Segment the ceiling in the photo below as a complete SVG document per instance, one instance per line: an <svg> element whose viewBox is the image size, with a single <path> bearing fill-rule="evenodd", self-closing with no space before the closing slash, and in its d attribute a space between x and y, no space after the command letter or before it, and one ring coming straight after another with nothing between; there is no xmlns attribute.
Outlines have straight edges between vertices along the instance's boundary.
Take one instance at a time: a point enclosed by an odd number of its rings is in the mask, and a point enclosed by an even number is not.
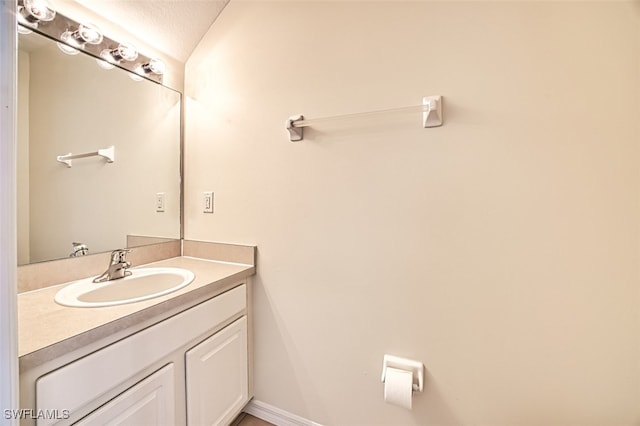
<svg viewBox="0 0 640 426"><path fill-rule="evenodd" d="M167 54L184 63L195 48L198 43L230 0L75 0L80 4L124 28L144 42L157 48Z"/></svg>

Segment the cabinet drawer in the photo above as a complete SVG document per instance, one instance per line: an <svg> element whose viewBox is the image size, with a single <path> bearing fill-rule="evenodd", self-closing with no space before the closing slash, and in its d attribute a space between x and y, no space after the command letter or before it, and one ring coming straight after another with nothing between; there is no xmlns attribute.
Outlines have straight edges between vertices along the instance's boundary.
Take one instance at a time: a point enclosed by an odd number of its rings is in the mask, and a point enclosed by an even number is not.
<svg viewBox="0 0 640 426"><path fill-rule="evenodd" d="M124 383L192 340L221 324L246 309L246 285L243 284L235 288L111 345L41 377L36 382L36 409L41 410L69 410L72 418L83 415L98 407L92 404L100 405L121 392ZM38 426L51 424L55 420L39 419Z"/></svg>
<svg viewBox="0 0 640 426"><path fill-rule="evenodd" d="M175 425L175 414L174 410L175 398L174 368L173 364L169 364L164 367L87 416L75 424L79 426L104 425L135 426L146 425L171 426Z"/></svg>

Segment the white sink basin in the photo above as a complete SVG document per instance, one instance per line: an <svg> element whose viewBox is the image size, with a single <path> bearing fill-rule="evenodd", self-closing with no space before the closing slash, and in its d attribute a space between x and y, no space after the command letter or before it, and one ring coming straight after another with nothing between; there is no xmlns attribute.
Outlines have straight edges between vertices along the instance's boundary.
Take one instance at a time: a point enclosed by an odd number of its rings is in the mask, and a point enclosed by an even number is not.
<svg viewBox="0 0 640 426"><path fill-rule="evenodd" d="M98 307L118 305L137 302L165 295L183 288L192 282L195 276L191 271L179 268L163 267L165 268L147 268L131 269L132 275L120 279L98 283L93 282L93 277L71 282L56 293L55 302L61 305L72 307Z"/></svg>

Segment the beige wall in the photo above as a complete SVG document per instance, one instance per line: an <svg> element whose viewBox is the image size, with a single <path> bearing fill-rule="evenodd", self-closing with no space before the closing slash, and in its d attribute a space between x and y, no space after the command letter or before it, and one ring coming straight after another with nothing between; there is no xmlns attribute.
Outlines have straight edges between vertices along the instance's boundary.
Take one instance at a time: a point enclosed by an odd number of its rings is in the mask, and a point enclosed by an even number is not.
<svg viewBox="0 0 640 426"><path fill-rule="evenodd" d="M639 145L640 9L637 2L231 2L188 61L186 71L186 238L257 244L259 252L255 297L255 398L326 425L609 425L636 424L640 419ZM422 130L419 115L388 116L323 124L307 131L303 142L291 143L283 126L288 115L303 113L309 118L418 104L424 95L445 96L445 126ZM382 357L386 352L423 361L428 372L425 392L415 397L412 412L383 403L380 379ZM215 214L202 214L202 191L215 191Z"/></svg>

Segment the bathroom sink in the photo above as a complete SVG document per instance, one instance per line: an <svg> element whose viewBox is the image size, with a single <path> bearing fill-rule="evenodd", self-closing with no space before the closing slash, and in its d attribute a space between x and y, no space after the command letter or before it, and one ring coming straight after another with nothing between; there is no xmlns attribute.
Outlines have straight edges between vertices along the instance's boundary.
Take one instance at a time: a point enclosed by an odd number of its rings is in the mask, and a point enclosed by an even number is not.
<svg viewBox="0 0 640 426"><path fill-rule="evenodd" d="M178 290L188 285L194 280L195 276L191 271L180 268L165 267L161 268L149 268L129 269L133 273L125 278L98 283L93 282L93 277L71 282L58 291L55 296L55 302L61 305L72 307L98 307L118 305L137 302L165 295Z"/></svg>

